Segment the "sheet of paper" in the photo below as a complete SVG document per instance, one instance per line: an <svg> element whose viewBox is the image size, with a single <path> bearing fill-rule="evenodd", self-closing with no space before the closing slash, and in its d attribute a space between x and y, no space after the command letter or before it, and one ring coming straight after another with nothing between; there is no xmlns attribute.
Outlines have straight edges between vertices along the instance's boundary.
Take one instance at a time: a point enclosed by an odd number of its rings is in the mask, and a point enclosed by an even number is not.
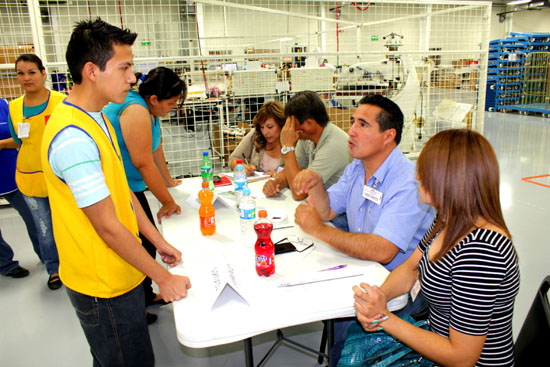
<svg viewBox="0 0 550 367"><path fill-rule="evenodd" d="M253 175L247 177L248 182L253 182L261 180L263 180L271 178L271 176L263 172L257 171L255 171ZM230 172L226 173L221 174L227 177L231 180L233 180L233 172Z"/></svg>
<svg viewBox="0 0 550 367"><path fill-rule="evenodd" d="M219 263L210 270L210 274L212 281L212 285L213 289L211 305L212 309L222 306L227 303L232 302L236 302L250 305L249 298L246 294L246 286L243 282L243 278L239 277L238 273L230 263Z"/></svg>
<svg viewBox="0 0 550 367"><path fill-rule="evenodd" d="M279 287L288 287L308 284L327 281L345 278L356 277L363 275L363 271L358 269L342 268L342 269L304 273L291 276L285 276L280 278Z"/></svg>
<svg viewBox="0 0 550 367"><path fill-rule="evenodd" d="M219 208L223 206L231 208L232 207L234 207L234 201L232 205L232 203L220 198L220 196L214 190L213 204L214 208ZM197 191L192 193L186 200L187 203L193 207L197 209L200 209L201 204L199 198L198 199L198 194L200 190Z"/></svg>

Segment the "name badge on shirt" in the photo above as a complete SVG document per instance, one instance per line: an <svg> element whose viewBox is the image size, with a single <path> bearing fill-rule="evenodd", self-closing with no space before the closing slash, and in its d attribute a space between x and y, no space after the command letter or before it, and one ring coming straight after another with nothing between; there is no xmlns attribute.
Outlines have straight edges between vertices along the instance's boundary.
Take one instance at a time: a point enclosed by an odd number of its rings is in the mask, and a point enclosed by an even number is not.
<svg viewBox="0 0 550 367"><path fill-rule="evenodd" d="M18 135L17 133L18 138L27 138L29 137L30 127L30 123L29 123L21 122L23 123L18 123Z"/></svg>
<svg viewBox="0 0 550 367"><path fill-rule="evenodd" d="M421 289L421 285L419 280L417 279L412 288L410 292L412 302L414 302L416 299Z"/></svg>
<svg viewBox="0 0 550 367"><path fill-rule="evenodd" d="M379 205L381 204L382 200L383 193L373 188L366 185L364 185L363 193L363 197L366 199L371 201Z"/></svg>

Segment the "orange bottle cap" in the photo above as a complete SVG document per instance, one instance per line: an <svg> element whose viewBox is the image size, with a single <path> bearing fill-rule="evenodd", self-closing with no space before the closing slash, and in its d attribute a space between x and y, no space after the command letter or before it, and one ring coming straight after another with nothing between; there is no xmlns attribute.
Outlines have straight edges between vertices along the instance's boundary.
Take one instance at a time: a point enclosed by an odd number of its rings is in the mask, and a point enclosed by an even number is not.
<svg viewBox="0 0 550 367"><path fill-rule="evenodd" d="M207 181L203 182L202 183L202 188L208 188L209 186L209 182L205 182Z"/></svg>
<svg viewBox="0 0 550 367"><path fill-rule="evenodd" d="M267 211L265 210L260 210L258 214L260 218L264 218L267 217Z"/></svg>

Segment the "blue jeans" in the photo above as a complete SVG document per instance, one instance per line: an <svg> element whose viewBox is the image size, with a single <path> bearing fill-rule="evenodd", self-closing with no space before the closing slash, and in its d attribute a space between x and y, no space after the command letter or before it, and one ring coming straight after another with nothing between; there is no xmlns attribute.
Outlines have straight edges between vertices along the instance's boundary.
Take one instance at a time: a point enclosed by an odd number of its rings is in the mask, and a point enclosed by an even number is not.
<svg viewBox="0 0 550 367"><path fill-rule="evenodd" d="M340 359L347 335L347 331L350 325L356 322L358 322L356 317L351 318L346 318L335 320L334 325L334 344L330 351L330 367L336 367L339 359ZM408 303L404 308L392 313L399 317L403 317L406 315L413 315L419 313L428 307L427 303L421 291L413 303L409 293Z"/></svg>
<svg viewBox="0 0 550 367"><path fill-rule="evenodd" d="M346 212L340 214L331 220L332 223L336 228L346 232L349 232L348 224L347 220L347 216Z"/></svg>
<svg viewBox="0 0 550 367"><path fill-rule="evenodd" d="M40 248L40 253L48 274L58 273L59 261L58 254L53 234L53 229L50 206L48 198L30 197L23 195L24 198L32 214L34 220Z"/></svg>
<svg viewBox="0 0 550 367"><path fill-rule="evenodd" d="M9 244L3 239L2 234L0 229L0 274L6 275L13 270L19 266L19 262L13 259L14 255L13 251Z"/></svg>
<svg viewBox="0 0 550 367"><path fill-rule="evenodd" d="M89 345L93 359L93 366L99 367L136 366L154 366L154 355L145 315L145 304L143 286L139 286L124 294L113 298L101 298L84 295L67 288L67 292L74 308Z"/></svg>
<svg viewBox="0 0 550 367"><path fill-rule="evenodd" d="M3 194L3 196L19 214L22 218L25 224L27 231L29 237L33 246L34 251L37 255L42 263L43 261L40 250L40 245L37 233L35 222L32 214L25 200L23 195L18 189L12 192L7 194Z"/></svg>

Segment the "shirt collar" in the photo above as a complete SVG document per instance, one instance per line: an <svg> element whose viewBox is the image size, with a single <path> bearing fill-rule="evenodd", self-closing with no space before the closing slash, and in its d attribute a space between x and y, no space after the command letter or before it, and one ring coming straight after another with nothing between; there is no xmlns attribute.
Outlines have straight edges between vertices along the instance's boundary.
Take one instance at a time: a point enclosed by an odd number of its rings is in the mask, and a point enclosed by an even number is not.
<svg viewBox="0 0 550 367"><path fill-rule="evenodd" d="M396 146L384 161L381 166L377 169L370 179L368 183L374 183L376 180L379 184L383 184L384 180L391 168L396 162L402 154L398 146Z"/></svg>

